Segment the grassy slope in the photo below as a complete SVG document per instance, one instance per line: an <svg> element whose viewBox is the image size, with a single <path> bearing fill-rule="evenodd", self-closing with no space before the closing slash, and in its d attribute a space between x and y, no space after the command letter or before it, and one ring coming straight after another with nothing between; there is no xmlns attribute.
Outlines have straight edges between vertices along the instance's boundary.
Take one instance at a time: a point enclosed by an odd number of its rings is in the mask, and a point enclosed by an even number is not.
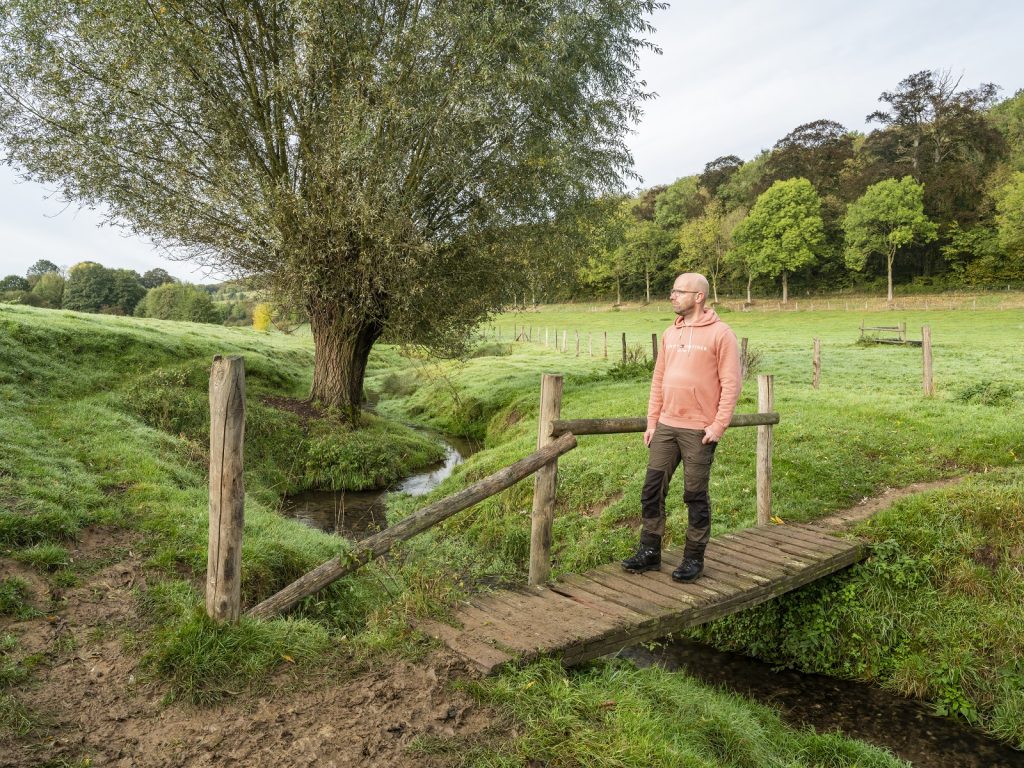
<svg viewBox="0 0 1024 768"><path fill-rule="evenodd" d="M339 648L360 651L410 649L404 618L407 612L438 609L467 585L452 578L453 565L468 576L519 571L520 544L503 553L487 551L487 541L456 535L466 524L456 524L412 545L389 564L376 564L310 600L290 619L217 627L204 620L198 589L205 566L206 487L205 468L205 374L212 354L244 353L248 371L247 503L243 561L243 597L249 604L339 549L337 540L276 515L275 504L280 492L321 480L311 471L327 457L348 485L366 485L378 469L380 442L402 448L391 469L401 471L430 450L401 428L378 421L359 433L337 436L340 426L306 424L265 404L264 396L298 396L305 392L310 356L306 341L248 331L0 306L0 437L6 449L0 456L0 553L29 563L54 584L75 584L77 565L68 562L66 544L88 525L107 524L135 530L150 561L149 587L140 596L141 634L134 636L151 672L169 680L172 693L198 703L219 699L251 681L261 681L285 656L299 664ZM643 765L658 755L687 755L687 764L713 766L778 765L896 766L884 752L836 737L792 732L765 709L699 687L681 678L604 664L568 678L546 664L481 687L477 695L505 708L513 722L538 724L534 716L545 712L571 718L583 737L568 743L551 729L531 730L533 741L507 740L507 730L466 753L457 744L451 760L471 764L520 765L545 750L562 764ZM33 715L18 705L15 686L30 677L49 656L24 656L13 636L0 633L0 738L31 731ZM493 433L500 437L532 394L515 394L533 378L534 360L521 363L521 377L502 373L500 403ZM371 374L399 389L410 362L384 347L371 360ZM21 579L0 582L0 618L25 616L28 587ZM449 487L505 461L524 441L480 455ZM492 400L457 399L464 426L474 430L490 411ZM680 713L677 696L708 713L665 736L659 729ZM631 698L614 714L597 705L627 681ZM494 533L496 540L520 540L523 518L517 514L512 526ZM482 370L494 371L493 358L482 361ZM437 752L453 745L423 745Z"/></svg>
<svg viewBox="0 0 1024 768"><path fill-rule="evenodd" d="M880 543L879 555L845 575L703 631L705 637L782 663L873 680L934 701L938 710L957 713L1024 748L1024 683L1017 660L1024 654L1020 617L1024 600L1019 531L1024 524L1019 462L1024 452L1024 379L1014 355L1024 337L1024 317L1019 312L990 310L977 312L879 313L864 316L867 325L890 325L904 319L913 334L925 321L932 326L938 396L930 401L920 397L920 349L856 346L860 313L727 314L725 318L760 356L760 372L775 374L776 406L783 419L775 431L774 510L786 520L813 520L887 487L974 471L988 473L966 486L902 504L864 534ZM419 371L413 363L390 377L421 384L414 394L381 402L383 412L430 418L440 428L459 428L468 409L489 421L484 431L491 446L438 493L447 492L528 452L534 443L539 373L565 372L564 417L643 415L649 382L646 373L624 382L604 377L608 362L551 351L535 343L513 345L513 354ZM589 437L560 463L555 543L555 571L575 571L622 556L633 546L645 455L638 435ZM485 575L520 581L528 555L529 482L458 517L430 545L468 579ZM754 429L731 431L718 452L712 483L717 533L754 524ZM559 309L502 318L503 338L510 338L513 324L542 328L568 328L601 337L610 328L613 358L619 332L641 341L666 326L671 316L661 308L623 312L585 312ZM812 338L822 339L823 373L820 391L810 388ZM748 380L738 410L755 411L755 386ZM669 522L669 536L681 538L686 523L679 514ZM921 539L920 530L955 531L958 537ZM984 520L1007 520L1005 526L967 524L973 510ZM455 392L461 407L447 406Z"/></svg>

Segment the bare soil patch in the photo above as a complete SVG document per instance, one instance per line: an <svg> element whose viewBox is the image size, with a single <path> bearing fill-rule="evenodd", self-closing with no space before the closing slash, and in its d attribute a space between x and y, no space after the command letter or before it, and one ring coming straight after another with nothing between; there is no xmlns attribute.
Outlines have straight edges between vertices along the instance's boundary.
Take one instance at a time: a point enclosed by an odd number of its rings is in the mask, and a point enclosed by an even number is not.
<svg viewBox="0 0 1024 768"><path fill-rule="evenodd" d="M864 498L856 505L816 521L816 525L827 529L836 531L848 528L868 518L889 507L897 501L908 496L951 486L964 480L963 476L932 481L915 483L897 488L888 488L877 496Z"/></svg>
<svg viewBox="0 0 1024 768"><path fill-rule="evenodd" d="M19 655L42 654L29 682L12 692L39 725L29 737L0 739L0 766L24 766L88 760L92 766L252 766L393 766L397 768L438 765L432 758L408 752L408 745L419 736L472 736L494 725L496 717L449 683L475 675L449 651L436 651L421 664L387 658L354 675L351 669L323 669L312 675L284 670L266 695L242 694L228 702L206 709L165 701L166 689L143 679L138 660L145 649L129 649L123 644L124 630L138 628L136 591L145 589L146 577L141 557L132 547L138 536L124 531L92 529L84 532L71 557L100 566L79 585L63 592L20 564L0 558L0 574L21 576L32 585L34 605L43 615L25 622L0 617L0 632L18 638Z"/></svg>

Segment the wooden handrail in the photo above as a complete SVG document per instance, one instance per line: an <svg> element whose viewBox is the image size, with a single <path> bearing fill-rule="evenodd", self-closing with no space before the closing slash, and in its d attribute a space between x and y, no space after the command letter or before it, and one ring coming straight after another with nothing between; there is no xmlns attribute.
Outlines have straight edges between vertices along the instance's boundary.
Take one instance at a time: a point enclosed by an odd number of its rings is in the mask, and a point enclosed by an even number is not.
<svg viewBox="0 0 1024 768"><path fill-rule="evenodd" d="M573 420L554 420L550 422L549 434L555 437L568 433L580 435L631 433L644 432L647 428L647 418L626 418L579 419ZM730 421L730 427L739 427L773 425L780 423L780 415L776 412L735 414Z"/></svg>

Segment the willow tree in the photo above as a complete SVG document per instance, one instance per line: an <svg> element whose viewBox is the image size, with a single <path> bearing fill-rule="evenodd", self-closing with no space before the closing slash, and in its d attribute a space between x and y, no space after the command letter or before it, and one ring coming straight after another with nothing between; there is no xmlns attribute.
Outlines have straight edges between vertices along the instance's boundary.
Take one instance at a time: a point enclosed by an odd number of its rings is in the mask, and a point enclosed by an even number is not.
<svg viewBox="0 0 1024 768"><path fill-rule="evenodd" d="M67 199L105 211L111 220L197 263L246 278L306 308L313 331L315 358L311 396L356 418L369 349L383 335L442 347L454 343L499 303L515 265L507 246L524 225L547 222L596 194L618 189L632 162L623 140L648 95L635 75L656 0L580 3L564 0L372 2L368 0L9 0L0 7L0 137L8 159L28 177L57 186Z"/></svg>

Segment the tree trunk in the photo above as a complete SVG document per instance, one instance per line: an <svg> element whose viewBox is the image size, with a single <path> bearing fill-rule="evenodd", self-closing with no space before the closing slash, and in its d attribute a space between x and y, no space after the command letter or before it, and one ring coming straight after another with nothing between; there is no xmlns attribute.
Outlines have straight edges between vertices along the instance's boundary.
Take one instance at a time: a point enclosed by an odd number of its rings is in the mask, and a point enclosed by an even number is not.
<svg viewBox="0 0 1024 768"><path fill-rule="evenodd" d="M619 278L616 278L616 306L622 305L620 281Z"/></svg>
<svg viewBox="0 0 1024 768"><path fill-rule="evenodd" d="M363 387L368 357L373 345L383 331L381 322L348 314L341 307L326 301L311 301L308 308L314 347L314 369L310 400L318 402L325 406L338 409L342 417L354 425L358 422L363 396Z"/></svg>
<svg viewBox="0 0 1024 768"><path fill-rule="evenodd" d="M748 275L747 288L747 305L752 304L752 275Z"/></svg>
<svg viewBox="0 0 1024 768"><path fill-rule="evenodd" d="M713 273L712 278L713 304L718 304L717 285L717 277Z"/></svg>
<svg viewBox="0 0 1024 768"><path fill-rule="evenodd" d="M650 272L649 268L645 267L645 275L646 297L646 301L645 303L649 305L651 301L650 282Z"/></svg>
<svg viewBox="0 0 1024 768"><path fill-rule="evenodd" d="M891 304L893 300L893 264L895 252L895 249L891 249L887 259L887 286L888 290L887 295L887 302Z"/></svg>
<svg viewBox="0 0 1024 768"><path fill-rule="evenodd" d="M785 270L782 273L782 303L784 304L788 303L788 274Z"/></svg>

